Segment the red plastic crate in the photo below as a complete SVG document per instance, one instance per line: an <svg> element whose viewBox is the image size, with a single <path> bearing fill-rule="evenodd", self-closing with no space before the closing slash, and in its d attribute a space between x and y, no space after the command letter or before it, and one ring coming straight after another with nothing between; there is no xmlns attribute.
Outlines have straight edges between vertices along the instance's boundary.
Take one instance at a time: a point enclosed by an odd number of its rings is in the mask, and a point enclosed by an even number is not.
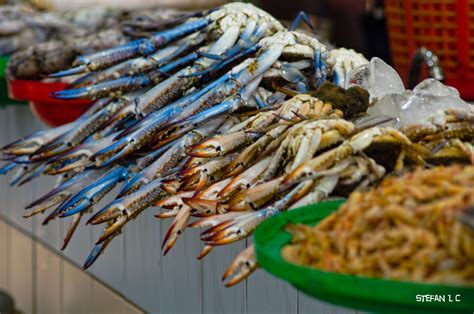
<svg viewBox="0 0 474 314"><path fill-rule="evenodd" d="M458 89L464 99L474 99L474 1L464 0L385 0L388 33L393 64L406 84L409 69L414 52L419 48L426 47L438 56L445 75L445 83Z"/></svg>

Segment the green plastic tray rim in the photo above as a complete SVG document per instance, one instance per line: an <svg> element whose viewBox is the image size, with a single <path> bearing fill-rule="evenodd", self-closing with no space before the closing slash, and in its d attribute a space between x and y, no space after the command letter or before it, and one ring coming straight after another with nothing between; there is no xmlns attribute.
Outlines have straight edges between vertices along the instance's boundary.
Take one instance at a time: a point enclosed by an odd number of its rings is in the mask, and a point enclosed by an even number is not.
<svg viewBox="0 0 474 314"><path fill-rule="evenodd" d="M282 258L280 253L283 246L290 242L292 236L284 230L285 226L290 223L302 223L314 225L337 209L344 201L334 201L316 204L282 213L262 223L256 231L254 237L256 248L257 260L260 266L274 275L289 282L297 288L309 295L334 304L364 310L387 313L474 313L474 288L416 283L348 275L323 271L297 265L287 262ZM425 296L423 295L444 296L447 302L417 302L415 298ZM460 295L461 302L450 302L448 298L455 301L456 295Z"/></svg>

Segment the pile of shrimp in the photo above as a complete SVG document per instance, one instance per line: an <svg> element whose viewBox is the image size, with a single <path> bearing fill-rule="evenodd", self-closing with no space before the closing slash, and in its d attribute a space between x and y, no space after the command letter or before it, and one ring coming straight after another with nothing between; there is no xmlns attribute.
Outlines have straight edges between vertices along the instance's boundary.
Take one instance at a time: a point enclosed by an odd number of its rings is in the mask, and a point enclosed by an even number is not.
<svg viewBox="0 0 474 314"><path fill-rule="evenodd" d="M472 228L472 210L474 203L474 166L450 166L417 171L397 178L387 178L378 187L364 193L354 192L342 207L313 227L301 224L289 225L288 229L293 236L292 243L283 248L282 255L287 261L331 272L408 281L474 286L474 232Z"/></svg>

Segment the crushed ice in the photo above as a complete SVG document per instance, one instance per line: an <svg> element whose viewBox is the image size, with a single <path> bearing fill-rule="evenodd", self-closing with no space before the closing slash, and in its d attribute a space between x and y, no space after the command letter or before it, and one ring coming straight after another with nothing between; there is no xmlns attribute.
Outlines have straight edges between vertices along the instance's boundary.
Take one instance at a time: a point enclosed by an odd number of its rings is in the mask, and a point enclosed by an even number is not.
<svg viewBox="0 0 474 314"><path fill-rule="evenodd" d="M397 72L382 60L375 57L369 63L355 69L351 74L351 81L369 91L372 100L375 104L368 109L369 116L388 116L395 119L390 124L395 127L400 127L417 123L427 122L438 114L442 114L444 110L451 108L455 108L459 110L474 111L474 107L461 99L459 93L455 88L447 86L440 82L434 79L427 79L418 84L413 90L405 90L403 83Z"/></svg>

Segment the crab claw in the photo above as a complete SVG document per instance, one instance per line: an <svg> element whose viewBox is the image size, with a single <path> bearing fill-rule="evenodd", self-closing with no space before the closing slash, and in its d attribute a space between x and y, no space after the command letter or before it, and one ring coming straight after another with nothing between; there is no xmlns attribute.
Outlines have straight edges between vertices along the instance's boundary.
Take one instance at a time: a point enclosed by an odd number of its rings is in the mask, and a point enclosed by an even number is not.
<svg viewBox="0 0 474 314"><path fill-rule="evenodd" d="M110 221L116 219L126 211L126 208L123 202L127 200L120 198L112 202L102 209L93 215L86 223L86 225L89 224L95 225Z"/></svg>
<svg viewBox="0 0 474 314"><path fill-rule="evenodd" d="M59 209L61 213L59 217L63 218L83 212L99 201L110 191L114 188L116 184L127 176L128 172L126 168L118 167L106 173L105 175L76 194Z"/></svg>
<svg viewBox="0 0 474 314"><path fill-rule="evenodd" d="M67 172L78 168L80 169L92 165L91 156L100 150L111 145L114 137L118 133L115 133L96 141L87 142L80 145L76 147L70 151L55 158L49 162L50 166L45 172L46 174L54 175Z"/></svg>
<svg viewBox="0 0 474 314"><path fill-rule="evenodd" d="M180 137L187 132L189 132L196 127L190 122L186 120L187 121L176 122L169 125L164 128L160 131L158 133L155 138L156 138L156 143L153 147L154 150L173 141Z"/></svg>
<svg viewBox="0 0 474 314"><path fill-rule="evenodd" d="M245 211L254 210L258 208L273 198L278 192L281 183L284 178L280 177L270 181L260 184L238 193L227 202L228 206L229 206L228 211Z"/></svg>
<svg viewBox="0 0 474 314"><path fill-rule="evenodd" d="M37 213L41 213L52 207L61 203L67 199L71 195L75 193L83 188L91 182L98 178L104 171L85 171L60 184L55 188L43 196L29 204L24 208L27 209L34 208L34 212L28 216L33 215Z"/></svg>
<svg viewBox="0 0 474 314"><path fill-rule="evenodd" d="M112 222L105 228L103 233L99 238L95 244L99 244L114 236L118 233L120 232L123 227L128 221L129 219L127 215L122 215L117 219Z"/></svg>
<svg viewBox="0 0 474 314"><path fill-rule="evenodd" d="M155 214L155 217L160 219L164 219L176 217L179 211L179 209L175 208L168 210L164 212Z"/></svg>
<svg viewBox="0 0 474 314"><path fill-rule="evenodd" d="M203 199L191 197L192 198L184 197L186 198L182 198L182 200L187 206L191 207L191 212L192 216L197 217L206 217L217 214L217 211L219 203L217 201L213 200Z"/></svg>
<svg viewBox="0 0 474 314"><path fill-rule="evenodd" d="M189 197L194 193L192 192L183 192L170 196L155 203L155 206L160 207L166 209L176 209L180 210L182 208L186 206L183 200L183 198Z"/></svg>
<svg viewBox="0 0 474 314"><path fill-rule="evenodd" d="M179 211L173 222L170 226L164 238L161 248L164 249L163 255L166 255L178 239L179 235L183 232L186 227L190 217L190 212L191 208L188 206L183 206Z"/></svg>
<svg viewBox="0 0 474 314"><path fill-rule="evenodd" d="M203 258L215 247L209 245L205 245L197 257L197 259L201 260Z"/></svg>
<svg viewBox="0 0 474 314"><path fill-rule="evenodd" d="M88 269L97 259L105 250L108 245L109 245L113 238L114 237L109 237L109 239L108 239L103 242L99 244L94 245L93 249L92 250L86 260L86 261L83 266L83 269Z"/></svg>
<svg viewBox="0 0 474 314"><path fill-rule="evenodd" d="M84 213L79 213L74 216L68 228L65 236L63 240L63 244L61 248L61 250L64 250L67 246L70 241L71 238L80 222L82 217Z"/></svg>
<svg viewBox="0 0 474 314"><path fill-rule="evenodd" d="M226 287L230 287L240 282L245 279L251 274L258 268L255 251L255 246L250 244L246 249L239 253L225 272L221 280L224 281L232 275L234 275L232 279L228 281L225 285Z"/></svg>
<svg viewBox="0 0 474 314"><path fill-rule="evenodd" d="M135 192L131 194L113 201L91 217L86 224L91 224L95 225L113 220L121 221L121 217L125 217L126 220L134 217L141 211L156 202L156 200L163 196L163 192L161 184L162 180L160 178L154 180Z"/></svg>
<svg viewBox="0 0 474 314"><path fill-rule="evenodd" d="M165 209L168 209L168 211L161 213L155 215L155 217L164 219L166 218L175 217L179 212L182 208L186 207L186 206L182 199L184 197L190 196L194 193L192 192L182 192L175 195L171 195L171 196L161 200L156 203L155 206Z"/></svg>
<svg viewBox="0 0 474 314"><path fill-rule="evenodd" d="M83 73L87 71L87 66L85 65L81 65L79 66L65 70L47 75L48 78L57 78L61 77L74 75Z"/></svg>
<svg viewBox="0 0 474 314"><path fill-rule="evenodd" d="M252 142L257 139L264 134L257 132L239 131L231 134L222 135L211 138L191 147L188 151L188 155L195 157L203 157L210 158L214 157L221 156Z"/></svg>
<svg viewBox="0 0 474 314"><path fill-rule="evenodd" d="M181 183L179 180L175 179L170 179L162 181L162 189L166 192L170 194L176 194L178 191L181 185Z"/></svg>
<svg viewBox="0 0 474 314"><path fill-rule="evenodd" d="M33 133L21 139L6 145L1 148L1 151L6 154L19 155L29 155L35 153L38 149L52 141L73 128L76 124L76 122L72 122L52 129L44 130Z"/></svg>
<svg viewBox="0 0 474 314"><path fill-rule="evenodd" d="M188 227L195 228L199 227L200 228L204 228L216 226L221 223L229 220L236 217L241 216L242 213L232 212L228 213L226 213L203 218L188 225Z"/></svg>
<svg viewBox="0 0 474 314"><path fill-rule="evenodd" d="M201 235L201 240L210 245L222 245L234 242L244 238L254 231L259 224L279 211L269 208L250 213L242 213L238 216L229 220L221 222L221 223L205 231Z"/></svg>
<svg viewBox="0 0 474 314"><path fill-rule="evenodd" d="M40 161L48 159L55 156L59 155L72 149L73 148L65 144L64 143L61 139L62 138L59 138L47 145L43 146L30 156L31 161Z"/></svg>
<svg viewBox="0 0 474 314"><path fill-rule="evenodd" d="M222 189L217 195L219 199L228 199L233 196L237 193L243 190L248 189L254 184L262 172L267 168L271 161L270 157L263 159L245 171L231 179L231 182Z"/></svg>

